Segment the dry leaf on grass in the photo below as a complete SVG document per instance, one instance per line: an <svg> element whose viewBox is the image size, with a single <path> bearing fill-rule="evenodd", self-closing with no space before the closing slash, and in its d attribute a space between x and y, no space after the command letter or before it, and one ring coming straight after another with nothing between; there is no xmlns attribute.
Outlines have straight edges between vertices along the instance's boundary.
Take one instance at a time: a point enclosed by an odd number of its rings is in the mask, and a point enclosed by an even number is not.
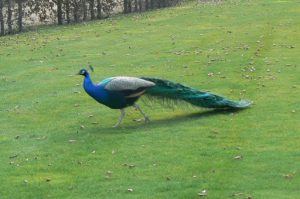
<svg viewBox="0 0 300 199"><path fill-rule="evenodd" d="M207 196L207 192L208 191L204 190L200 192L199 191L198 196L204 197L202 196Z"/></svg>

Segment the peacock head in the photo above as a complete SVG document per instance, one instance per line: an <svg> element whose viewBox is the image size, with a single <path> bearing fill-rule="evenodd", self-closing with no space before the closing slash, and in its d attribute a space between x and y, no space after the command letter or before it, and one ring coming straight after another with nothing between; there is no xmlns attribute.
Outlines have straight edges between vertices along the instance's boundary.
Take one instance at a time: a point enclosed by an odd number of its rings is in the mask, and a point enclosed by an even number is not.
<svg viewBox="0 0 300 199"><path fill-rule="evenodd" d="M82 69L76 74L86 76L88 75L88 71L86 69Z"/></svg>
<svg viewBox="0 0 300 199"><path fill-rule="evenodd" d="M76 74L81 75L85 76L85 77L89 75L88 70L86 69L82 69ZM90 65L88 66L90 70L90 71L94 72L94 68Z"/></svg>

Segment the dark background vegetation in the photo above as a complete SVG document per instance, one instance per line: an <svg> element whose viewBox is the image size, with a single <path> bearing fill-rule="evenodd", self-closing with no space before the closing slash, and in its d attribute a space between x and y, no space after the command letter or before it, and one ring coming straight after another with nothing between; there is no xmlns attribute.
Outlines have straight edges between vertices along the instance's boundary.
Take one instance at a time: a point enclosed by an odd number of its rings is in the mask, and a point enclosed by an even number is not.
<svg viewBox="0 0 300 199"><path fill-rule="evenodd" d="M39 24L56 24L60 25L64 24L77 23L85 21L107 18L113 14L121 13L142 12L155 9L173 6L184 0L0 0L0 36L21 32L27 29L31 26Z"/></svg>

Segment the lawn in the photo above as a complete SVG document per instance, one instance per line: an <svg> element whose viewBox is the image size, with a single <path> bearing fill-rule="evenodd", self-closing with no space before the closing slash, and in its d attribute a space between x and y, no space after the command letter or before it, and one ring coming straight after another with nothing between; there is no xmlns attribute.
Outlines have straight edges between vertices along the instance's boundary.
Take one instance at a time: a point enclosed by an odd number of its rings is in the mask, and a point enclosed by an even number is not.
<svg viewBox="0 0 300 199"><path fill-rule="evenodd" d="M77 25L44 27L22 34L0 38L0 182L0 199L23 198L101 198L114 199L135 198L139 199L200 198L220 199L229 198L294 199L300 197L300 121L300 70L299 66L300 60L300 5L298 1L261 0L243 1L234 0L216 4L190 2L178 7L139 14L116 16L110 19ZM82 89L82 77L74 74L91 63L96 69L91 78L96 82L108 77L121 75L158 77L175 81L203 90L214 92L232 99L248 99L254 102L252 107L242 111L218 111L181 107L174 109L165 108L158 104L148 105L141 100L140 105L152 121L147 124L133 120L142 116L130 107L120 129L111 128L119 117L119 111L102 106L90 98ZM207 195L202 197L197 194L205 190Z"/></svg>

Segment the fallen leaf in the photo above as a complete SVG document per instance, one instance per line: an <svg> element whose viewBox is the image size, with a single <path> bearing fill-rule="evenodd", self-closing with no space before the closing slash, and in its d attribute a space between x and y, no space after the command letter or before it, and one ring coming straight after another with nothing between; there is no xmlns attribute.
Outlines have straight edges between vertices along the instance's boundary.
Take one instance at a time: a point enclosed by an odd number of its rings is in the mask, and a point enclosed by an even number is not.
<svg viewBox="0 0 300 199"><path fill-rule="evenodd" d="M292 179L294 177L295 173L287 173L289 174L284 174L283 177L285 177L287 179Z"/></svg>
<svg viewBox="0 0 300 199"><path fill-rule="evenodd" d="M207 196L207 192L208 191L204 190L200 192L199 191L198 196L204 197L202 196Z"/></svg>
<svg viewBox="0 0 300 199"><path fill-rule="evenodd" d="M236 193L233 193L232 196L241 196L245 194L241 192L240 192Z"/></svg>
<svg viewBox="0 0 300 199"><path fill-rule="evenodd" d="M129 168L134 168L136 166L132 164L133 165L129 165Z"/></svg>
<svg viewBox="0 0 300 199"><path fill-rule="evenodd" d="M106 174L110 175L114 172L108 170L106 173Z"/></svg>
<svg viewBox="0 0 300 199"><path fill-rule="evenodd" d="M239 160L243 158L241 155L237 155L239 156L235 156L234 159Z"/></svg>

